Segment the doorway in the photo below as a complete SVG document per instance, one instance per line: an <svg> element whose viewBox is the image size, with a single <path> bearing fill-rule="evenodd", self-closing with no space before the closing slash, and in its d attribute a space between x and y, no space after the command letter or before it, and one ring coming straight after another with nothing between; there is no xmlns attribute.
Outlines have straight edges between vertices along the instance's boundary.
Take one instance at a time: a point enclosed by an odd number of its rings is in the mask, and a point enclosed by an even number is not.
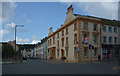
<svg viewBox="0 0 120 76"><path fill-rule="evenodd" d="M56 58L55 54L55 50L52 50L52 56L54 60Z"/></svg>
<svg viewBox="0 0 120 76"><path fill-rule="evenodd" d="M61 49L61 57L65 56L64 55L64 51L65 50Z"/></svg>

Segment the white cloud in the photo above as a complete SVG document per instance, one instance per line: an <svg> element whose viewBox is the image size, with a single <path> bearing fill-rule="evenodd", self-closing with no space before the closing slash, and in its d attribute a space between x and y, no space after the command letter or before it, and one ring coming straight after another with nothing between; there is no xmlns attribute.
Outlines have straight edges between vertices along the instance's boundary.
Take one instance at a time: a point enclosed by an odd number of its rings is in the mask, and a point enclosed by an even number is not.
<svg viewBox="0 0 120 76"><path fill-rule="evenodd" d="M82 13L83 11L85 15L86 14L93 16L105 18L110 19L116 19L117 21L118 17L118 5L117 1L119 0L111 0L111 2L74 2L73 0L73 3L71 2L67 2L64 4L69 4L67 5L73 4L73 7L75 6L81 10L82 10ZM80 14L79 11L78 13Z"/></svg>
<svg viewBox="0 0 120 76"><path fill-rule="evenodd" d="M5 27L7 30L12 31L14 30L12 29L14 29L16 24L13 22L10 24L6 24Z"/></svg>
<svg viewBox="0 0 120 76"><path fill-rule="evenodd" d="M26 14L23 14L23 17L27 23L30 23L33 22L29 19L28 19Z"/></svg>
<svg viewBox="0 0 120 76"><path fill-rule="evenodd" d="M39 41L37 36L33 35L32 38L33 41L29 44L38 44L36 43L41 42Z"/></svg>
<svg viewBox="0 0 120 76"><path fill-rule="evenodd" d="M119 0L59 0L57 1L64 2L119 2ZM55 0L55 1L56 1L57 0Z"/></svg>
<svg viewBox="0 0 120 76"><path fill-rule="evenodd" d="M0 32L0 39L1 41L4 35L10 33L8 32L10 31L6 30L1 29Z"/></svg>
<svg viewBox="0 0 120 76"><path fill-rule="evenodd" d="M2 11L1 13L0 11L0 15L2 12L2 16L1 18L0 16L0 20L3 20L1 21L0 22L6 22L10 21L13 17L15 15L14 10L17 6L18 5L14 2L13 2L10 0L8 1L10 1L12 2L2 2L2 8L0 8L0 10L2 10Z"/></svg>
<svg viewBox="0 0 120 76"><path fill-rule="evenodd" d="M28 23L31 23L32 21L28 19L26 19L27 24Z"/></svg>
<svg viewBox="0 0 120 76"><path fill-rule="evenodd" d="M37 40L39 38L37 36L33 35L32 38L33 40Z"/></svg>
<svg viewBox="0 0 120 76"><path fill-rule="evenodd" d="M5 25L5 29L1 29L0 32L0 39L2 42L2 38L5 37L3 36L13 31L14 27L15 27L15 23L13 21L11 24L7 24Z"/></svg>
<svg viewBox="0 0 120 76"><path fill-rule="evenodd" d="M80 3L76 6L81 9L85 12L86 12L86 14L94 16L106 18L111 19L118 19L118 10L117 3L107 2L103 2L99 3L101 2L93 3L95 2L92 2L88 3Z"/></svg>
<svg viewBox="0 0 120 76"><path fill-rule="evenodd" d="M23 18L26 18L27 15L25 14L23 14Z"/></svg>
<svg viewBox="0 0 120 76"><path fill-rule="evenodd" d="M29 44L37 44L39 41L34 40Z"/></svg>
<svg viewBox="0 0 120 76"><path fill-rule="evenodd" d="M5 40L8 42L12 40L9 39Z"/></svg>
<svg viewBox="0 0 120 76"><path fill-rule="evenodd" d="M16 41L19 43L29 43L31 41L27 38L24 39L16 37Z"/></svg>

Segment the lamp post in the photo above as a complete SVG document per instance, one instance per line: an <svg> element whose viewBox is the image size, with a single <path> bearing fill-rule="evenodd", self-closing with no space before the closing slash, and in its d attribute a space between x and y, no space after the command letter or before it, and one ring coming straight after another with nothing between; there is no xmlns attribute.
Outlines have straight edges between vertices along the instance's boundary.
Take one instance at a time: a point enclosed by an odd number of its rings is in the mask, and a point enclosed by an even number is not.
<svg viewBox="0 0 120 76"><path fill-rule="evenodd" d="M24 25L15 25L15 45L16 57L18 61L18 55L19 57L18 53L20 53L16 51L16 28L19 27L24 27Z"/></svg>

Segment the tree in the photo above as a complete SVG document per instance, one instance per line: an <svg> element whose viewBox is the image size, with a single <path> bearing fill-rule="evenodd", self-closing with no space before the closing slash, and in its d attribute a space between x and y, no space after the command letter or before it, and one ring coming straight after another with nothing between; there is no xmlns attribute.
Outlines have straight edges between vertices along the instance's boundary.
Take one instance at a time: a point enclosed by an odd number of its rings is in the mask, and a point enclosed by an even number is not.
<svg viewBox="0 0 120 76"><path fill-rule="evenodd" d="M14 56L15 56L15 51L13 47L9 44L6 44L2 45L2 57L5 58L10 58Z"/></svg>

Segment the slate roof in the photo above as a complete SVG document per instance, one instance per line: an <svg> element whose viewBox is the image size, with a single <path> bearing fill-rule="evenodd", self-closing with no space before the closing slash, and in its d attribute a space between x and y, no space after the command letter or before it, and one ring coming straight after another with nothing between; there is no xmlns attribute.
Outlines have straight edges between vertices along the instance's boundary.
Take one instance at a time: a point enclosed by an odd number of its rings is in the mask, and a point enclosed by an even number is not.
<svg viewBox="0 0 120 76"><path fill-rule="evenodd" d="M79 18L79 16L84 17L88 17L92 18L101 19L101 20L103 24L114 25L119 25L120 27L120 21L116 20L112 20L103 18L91 16L85 15L74 14L74 16L78 16Z"/></svg>

